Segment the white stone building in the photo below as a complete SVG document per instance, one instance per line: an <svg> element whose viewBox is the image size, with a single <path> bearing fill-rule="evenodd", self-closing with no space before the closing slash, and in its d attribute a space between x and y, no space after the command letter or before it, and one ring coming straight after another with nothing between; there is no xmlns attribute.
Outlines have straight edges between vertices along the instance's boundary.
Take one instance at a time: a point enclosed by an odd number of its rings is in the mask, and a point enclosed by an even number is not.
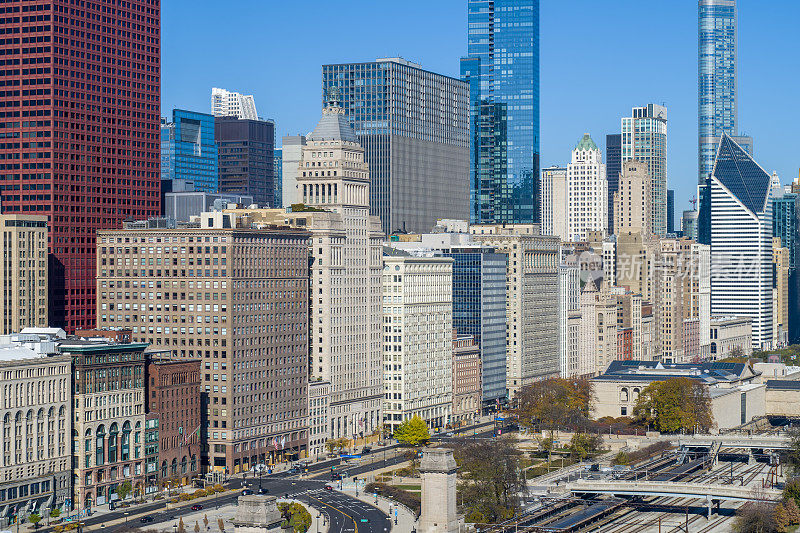
<svg viewBox="0 0 800 533"><path fill-rule="evenodd" d="M246 95L236 92L228 91L224 88L212 88L211 99L212 116L218 117L233 116L242 119L259 120L253 95Z"/></svg>
<svg viewBox="0 0 800 533"><path fill-rule="evenodd" d="M381 293L382 237L379 219L369 215L369 172L363 151L339 104L331 101L323 111L322 118L303 146L298 177L299 203L305 204L305 209L287 214L287 222L311 231L310 253L311 257L309 296L309 357L310 379L330 382L329 412L330 422L330 438L359 438L380 430L383 388L381 323L382 319Z"/></svg>
<svg viewBox="0 0 800 533"><path fill-rule="evenodd" d="M443 428L452 414L453 391L452 380L453 371L452 312L452 259L440 257L417 257L398 255L384 257L383 284L383 314L384 422L391 432L405 420L418 416L434 428Z"/></svg>
<svg viewBox="0 0 800 533"><path fill-rule="evenodd" d="M569 359L570 349L569 326L569 315L579 309L580 280L580 272L576 261L568 262L564 261L558 268L559 280L559 317L558 321L559 333L559 373L562 378L574 375Z"/></svg>
<svg viewBox="0 0 800 533"><path fill-rule="evenodd" d="M567 185L568 201L567 205L568 229L567 233L569 240L578 241L586 241L590 231L598 231L604 234L608 232L608 190L605 166L602 162L602 153L587 132L572 151L572 160L567 166Z"/></svg>
<svg viewBox="0 0 800 533"><path fill-rule="evenodd" d="M326 442L330 439L330 426L329 407L330 391L331 383L326 381L309 381L308 398L308 424L309 428L308 445L308 456L311 458L319 458L324 456L327 451L325 447Z"/></svg>
<svg viewBox="0 0 800 533"><path fill-rule="evenodd" d="M541 170L541 181L540 185L542 222L542 234L559 236L563 242L569 240L567 213L568 215L567 169L562 167L550 167Z"/></svg>

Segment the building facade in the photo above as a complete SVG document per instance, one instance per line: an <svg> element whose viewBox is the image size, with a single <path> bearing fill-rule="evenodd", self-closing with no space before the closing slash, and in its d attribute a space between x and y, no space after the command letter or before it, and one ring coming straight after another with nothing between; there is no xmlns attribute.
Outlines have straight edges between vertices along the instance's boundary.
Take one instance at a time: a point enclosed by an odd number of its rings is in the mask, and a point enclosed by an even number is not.
<svg viewBox="0 0 800 533"><path fill-rule="evenodd" d="M557 237L540 235L539 225L511 224L494 225L471 225L470 230L474 239L506 255L506 386L510 399L522 387L539 380L557 376L559 371L558 338L558 273L560 241Z"/></svg>
<svg viewBox="0 0 800 533"><path fill-rule="evenodd" d="M402 422L417 416L433 428L444 428L451 420L454 401L453 393L454 355L452 312L452 259L438 257L385 256L383 274L383 343L384 395L383 410L384 424L393 433Z"/></svg>
<svg viewBox="0 0 800 533"><path fill-rule="evenodd" d="M161 129L161 180L184 180L192 182L196 191L215 193L218 189L218 149L215 140L215 124L213 115L178 109L172 111L171 123L162 118Z"/></svg>
<svg viewBox="0 0 800 533"><path fill-rule="evenodd" d="M618 235L636 233L646 236L652 235L652 219L653 213L652 202L651 181L645 164L638 161L633 160L625 162L622 166L622 171L618 177L617 189L614 200L614 233Z"/></svg>
<svg viewBox="0 0 800 533"><path fill-rule="evenodd" d="M0 335L5 335L20 331L26 327L46 327L48 323L48 228L47 217L34 215L0 215L0 230L2 237L0 241L0 256L2 260L0 267L0 288L2 288L3 304L0 313Z"/></svg>
<svg viewBox="0 0 800 533"><path fill-rule="evenodd" d="M651 182L652 234L663 237L667 232L667 111L665 107L649 103L647 106L633 108L630 117L623 117L621 121L622 157L623 163L634 159L646 164L648 174Z"/></svg>
<svg viewBox="0 0 800 533"><path fill-rule="evenodd" d="M15 37L4 41L0 48L7 68L0 70L0 84L5 87L35 86L36 97L20 99L7 90L1 98L3 106L0 117L6 139L37 137L37 142L10 141L1 145L0 158L10 159L24 152L25 163L7 163L0 171L0 178L5 184L0 199L3 214L35 214L49 217L49 324L69 330L95 327L95 232L99 229L119 227L124 219L159 215L160 27L160 0L134 0L115 6L110 14L107 6L95 2L78 9L68 0L50 0L41 2L17 2L0 22L0 33L7 35L24 35L27 40L45 44L20 49ZM125 39L115 39L104 54L85 52L135 19L135 27L127 28ZM81 142L61 142L72 135L81 135ZM54 36L71 36L63 42L53 43ZM35 7L35 14L20 11ZM122 58L131 63L121 69ZM100 78L86 83L88 77ZM48 22L35 24L31 19Z"/></svg>
<svg viewBox="0 0 800 533"><path fill-rule="evenodd" d="M602 163L602 153L587 132L572 151L571 163L567 165L567 192L568 200L566 205L567 219L567 237L573 241L586 241L589 237L589 232L595 231L604 234L608 232L607 197L608 193L605 167Z"/></svg>
<svg viewBox="0 0 800 533"><path fill-rule="evenodd" d="M752 321L753 349L769 348L773 337L772 294L773 281L772 260L772 240L773 230L770 176L730 137L723 135L718 150L713 172L708 180L711 258L711 312L713 316L728 316L749 317Z"/></svg>
<svg viewBox="0 0 800 533"><path fill-rule="evenodd" d="M171 352L147 354L147 368L145 390L145 408L148 420L158 419L158 437L155 482L188 484L202 473L202 457L208 453L201 440L206 434L202 429L202 415L203 409L202 400L201 361L197 359L182 359L174 358ZM148 475L148 484L152 485L154 480ZM206 370L211 371L211 363L208 361Z"/></svg>
<svg viewBox="0 0 800 533"><path fill-rule="evenodd" d="M608 134L606 137L606 151L605 155L606 173L606 177L608 189L608 225L610 233L615 230L614 196L618 189L619 185L619 177L622 171L622 138L621 134Z"/></svg>
<svg viewBox="0 0 800 533"><path fill-rule="evenodd" d="M306 144L306 140L305 136L299 135L293 136L284 136L282 140L282 169L281 173L282 179L282 206L286 208L301 201L299 195L297 188L297 178L302 152L302 147Z"/></svg>
<svg viewBox="0 0 800 533"><path fill-rule="evenodd" d="M557 235L563 241L569 240L568 221L568 190L567 169L560 167L549 167L541 170L541 190L540 195L541 201L542 235Z"/></svg>
<svg viewBox="0 0 800 533"><path fill-rule="evenodd" d="M499 0L492 2L469 0L467 4L468 14L468 55L460 60L461 78L469 83L470 105L470 125L471 199L470 219L473 223L488 224L518 223L528 224L541 222L539 192L540 146L539 75L539 0Z"/></svg>
<svg viewBox="0 0 800 533"><path fill-rule="evenodd" d="M373 62L324 65L322 69L323 99L337 97L356 133L370 171L370 214L380 217L385 235L397 230L412 232L428 232L439 218L467 219L469 204L469 92L467 84L459 80L425 70L420 66L400 58L382 58Z"/></svg>
<svg viewBox="0 0 800 533"><path fill-rule="evenodd" d="M363 149L342 108L332 100L323 111L321 119L303 147L298 175L299 209L287 216L291 225L308 229L312 235L307 253L311 258L310 282L313 292L310 296L308 369L311 379L330 382L329 413L331 438L357 439L379 431L382 424L383 383L382 300L382 236L379 219L369 214L370 174Z"/></svg>
<svg viewBox="0 0 800 533"><path fill-rule="evenodd" d="M282 148L276 148L274 151L273 161L274 177L274 201L272 205L277 208L283 207L283 180L282 176L283 162Z"/></svg>
<svg viewBox="0 0 800 533"><path fill-rule="evenodd" d="M74 373L74 413L73 432L74 504L76 509L88 509L117 500L116 490L123 484L130 483L130 494L143 494L145 477L144 467L145 383L145 343L119 344L106 341L86 341L78 339L67 339L59 343L59 351L72 357Z"/></svg>
<svg viewBox="0 0 800 533"><path fill-rule="evenodd" d="M667 234L675 234L675 200L674 195L675 191L668 189L667 192L667 197L666 214L667 218L666 222L667 226Z"/></svg>
<svg viewBox="0 0 800 533"><path fill-rule="evenodd" d="M47 509L72 510L72 443L68 440L72 430L72 357L57 354L54 343L41 342L37 335L17 334L0 339L0 375L4 379L0 391L0 415L3 421L4 454L0 460L0 524L7 526L18 518L24 518L34 512L44 516Z"/></svg>
<svg viewBox="0 0 800 533"><path fill-rule="evenodd" d="M309 422L309 457L314 458L322 458L327 452L325 445L330 438L329 397L330 399L330 382L313 380L309 384L308 404Z"/></svg>
<svg viewBox="0 0 800 533"><path fill-rule="evenodd" d="M246 95L221 88L212 88L211 97L211 108L213 117L236 117L237 119L254 120L258 120L258 115L255 102L253 95Z"/></svg>
<svg viewBox="0 0 800 533"><path fill-rule="evenodd" d="M239 119L228 116L215 118L215 137L219 150L219 192L252 196L257 204L267 207L275 207L275 191L276 187L274 166L275 124L270 121Z"/></svg>
<svg viewBox="0 0 800 533"><path fill-rule="evenodd" d="M194 217L199 217L202 213L212 211L215 206L234 204L248 206L254 203L254 197L247 195L187 191L185 192L173 192L165 193L163 204L164 218L173 219L177 222L188 222Z"/></svg>
<svg viewBox="0 0 800 533"><path fill-rule="evenodd" d="M171 351L174 358L202 360L202 392L208 395L203 438L209 443L210 469L235 473L259 463L276 462L305 454L307 445L308 263L308 233L288 228L255 229L239 224L234 214L212 213L201 215L201 227L168 229L137 227L98 234L98 326L102 328L131 327L135 341L148 342L154 350Z"/></svg>
<svg viewBox="0 0 800 533"><path fill-rule="evenodd" d="M479 347L471 335L460 335L454 329L453 340L452 385L453 404L450 424L455 427L477 422L482 409L481 360Z"/></svg>
<svg viewBox="0 0 800 533"><path fill-rule="evenodd" d="M575 375L577 363L570 360L570 352L569 317L579 309L580 283L580 270L576 261L562 261L558 268L559 283L558 287L559 293L559 302L558 307L559 317L558 321L559 335L559 373L561 377L569 377ZM574 354L577 354L577 346L575 346Z"/></svg>
<svg viewBox="0 0 800 533"><path fill-rule="evenodd" d="M712 317L710 323L710 359L714 361L731 357L746 357L752 354L752 338L751 319L739 317Z"/></svg>
<svg viewBox="0 0 800 533"><path fill-rule="evenodd" d="M477 344L481 362L481 380L483 409L489 409L495 407L498 401L504 401L506 397L506 330L505 326L506 310L506 255L485 247L477 246L444 248L439 255L453 259L452 275L453 283L453 327L462 335L471 335Z"/></svg>
<svg viewBox="0 0 800 533"><path fill-rule="evenodd" d="M800 338L800 193L784 193L778 195L772 200L773 214L773 236L780 239L782 247L787 248L789 253L788 264L788 285L789 293L788 300L789 304L787 332L789 343L796 343Z"/></svg>

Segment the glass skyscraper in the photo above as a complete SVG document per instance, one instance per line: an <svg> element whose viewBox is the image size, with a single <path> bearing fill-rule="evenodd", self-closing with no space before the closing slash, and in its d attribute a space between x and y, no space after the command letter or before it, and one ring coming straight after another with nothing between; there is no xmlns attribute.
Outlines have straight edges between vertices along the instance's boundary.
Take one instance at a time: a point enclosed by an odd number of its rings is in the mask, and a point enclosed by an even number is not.
<svg viewBox="0 0 800 533"><path fill-rule="evenodd" d="M385 234L400 231L424 233L431 230L439 219L466 219L469 211L469 87L461 80L424 70L421 66L399 58L384 58L371 62L322 65L323 101L333 96L339 101L356 133L370 171L370 214L380 217Z"/></svg>
<svg viewBox="0 0 800 533"><path fill-rule="evenodd" d="M738 135L737 64L737 11L736 0L698 0L698 67L699 169L698 184L704 185L712 170L716 152L723 134L730 136L742 148L749 154L753 155L753 138Z"/></svg>
<svg viewBox="0 0 800 533"><path fill-rule="evenodd" d="M470 84L471 184L471 207L470 218L473 223L539 223L541 219L539 180L540 137L539 122L539 0L468 0L468 53L461 61L461 77Z"/></svg>
<svg viewBox="0 0 800 533"><path fill-rule="evenodd" d="M789 342L794 344L800 340L800 194L794 193L783 193L772 199L773 215L773 237L780 238L782 247L788 248L790 257L789 263L790 267L789 274Z"/></svg>
<svg viewBox="0 0 800 533"><path fill-rule="evenodd" d="M214 134L214 119L213 115L176 109L172 113L172 123L162 119L161 132L161 180L183 180L193 183L195 192L218 192L218 154Z"/></svg>

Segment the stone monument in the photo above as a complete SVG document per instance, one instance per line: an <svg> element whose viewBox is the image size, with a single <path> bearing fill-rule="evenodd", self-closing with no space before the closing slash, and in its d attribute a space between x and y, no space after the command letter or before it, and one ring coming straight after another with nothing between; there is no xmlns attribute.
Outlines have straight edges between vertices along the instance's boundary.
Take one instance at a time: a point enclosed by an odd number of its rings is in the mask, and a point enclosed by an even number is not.
<svg viewBox="0 0 800 533"><path fill-rule="evenodd" d="M423 450L420 466L421 482L421 498L420 533L458 533L459 527L456 504L456 493L457 467L452 450L444 448L427 448Z"/></svg>
<svg viewBox="0 0 800 533"><path fill-rule="evenodd" d="M275 496L261 495L243 495L238 498L238 505L235 517L233 521L234 529L235 533L283 533L285 530L281 527L283 520L281 513L278 509Z"/></svg>

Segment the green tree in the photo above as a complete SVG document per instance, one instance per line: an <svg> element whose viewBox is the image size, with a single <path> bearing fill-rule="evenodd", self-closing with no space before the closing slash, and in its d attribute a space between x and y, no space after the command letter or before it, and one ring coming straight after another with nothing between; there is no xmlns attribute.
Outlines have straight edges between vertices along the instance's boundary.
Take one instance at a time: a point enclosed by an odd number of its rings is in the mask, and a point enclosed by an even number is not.
<svg viewBox="0 0 800 533"><path fill-rule="evenodd" d="M612 461L612 465L626 465L630 464L630 460L628 454L623 451L619 451Z"/></svg>
<svg viewBox="0 0 800 533"><path fill-rule="evenodd" d="M427 425L420 417L415 415L410 419L406 420L398 426L394 433L394 438L402 444L414 446L427 442L430 438L430 433Z"/></svg>
<svg viewBox="0 0 800 533"><path fill-rule="evenodd" d="M574 425L586 420L589 416L590 409L591 387L587 380L571 380L555 378L536 382L521 389L516 396L517 407L514 413L518 415L520 424L524 427L531 428L538 424L552 425Z"/></svg>
<svg viewBox="0 0 800 533"><path fill-rule="evenodd" d="M285 527L291 527L294 533L305 533L310 528L312 519L310 514L304 506L295 502L293 503L279 503L278 506L284 520Z"/></svg>
<svg viewBox="0 0 800 533"><path fill-rule="evenodd" d="M33 512L28 516L28 520L36 527L41 520L42 520L42 516L37 513L38 512Z"/></svg>
<svg viewBox="0 0 800 533"><path fill-rule="evenodd" d="M707 388L698 382L687 377L680 377L661 381L656 381L651 383L642 390L636 402L633 413L635 418L639 421L645 423L663 433L674 433L681 430L692 431L696 429L706 431L712 427L714 423Z"/></svg>
<svg viewBox="0 0 800 533"><path fill-rule="evenodd" d="M570 442L569 449L572 456L581 461L598 451L601 445L602 441L597 435L581 433L575 433Z"/></svg>
<svg viewBox="0 0 800 533"><path fill-rule="evenodd" d="M130 494L132 490L132 484L128 481L126 481L120 485L116 489L116 493L122 501Z"/></svg>
<svg viewBox="0 0 800 533"><path fill-rule="evenodd" d="M53 518L57 518L60 516L61 512L62 511L58 508L52 508L50 512L50 517Z"/></svg>

